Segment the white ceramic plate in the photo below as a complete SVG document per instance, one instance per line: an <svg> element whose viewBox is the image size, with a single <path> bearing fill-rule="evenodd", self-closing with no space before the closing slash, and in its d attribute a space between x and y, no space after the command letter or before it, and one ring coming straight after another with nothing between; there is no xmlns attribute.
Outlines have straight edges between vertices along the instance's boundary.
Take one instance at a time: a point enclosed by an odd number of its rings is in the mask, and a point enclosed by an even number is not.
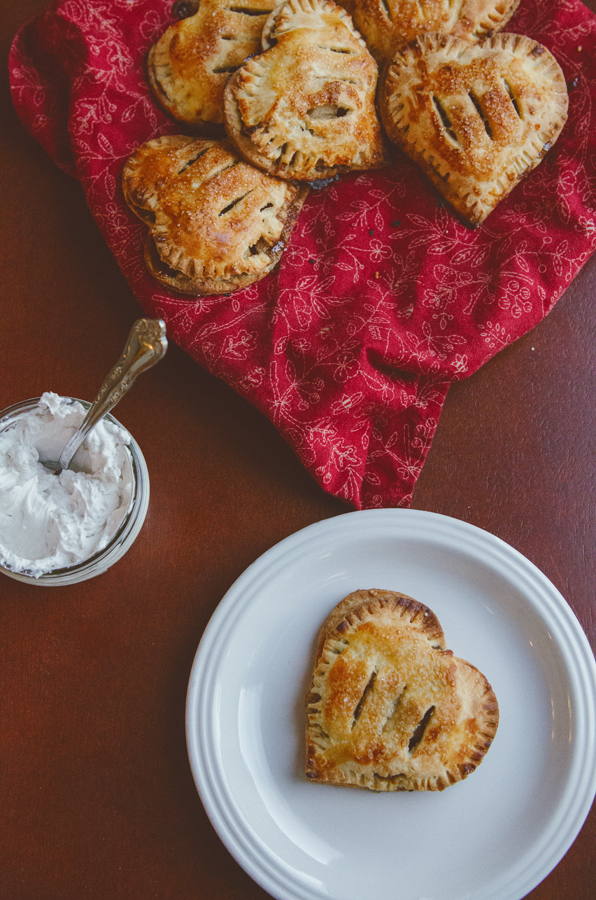
<svg viewBox="0 0 596 900"><path fill-rule="evenodd" d="M550 872L572 844L588 813L596 790L596 667L590 646L575 616L557 590L534 565L497 537L458 520L417 510L376 510L345 514L313 525L279 543L249 567L223 598L204 633L192 670L187 703L187 737L190 760L198 790L214 827L233 856L265 890L279 900L520 900ZM399 590L428 605L439 616L449 648L481 669L493 686L500 704L500 727L488 755L473 775L441 793L376 793L308 783L304 776L304 706L318 630L335 604L359 587Z"/></svg>

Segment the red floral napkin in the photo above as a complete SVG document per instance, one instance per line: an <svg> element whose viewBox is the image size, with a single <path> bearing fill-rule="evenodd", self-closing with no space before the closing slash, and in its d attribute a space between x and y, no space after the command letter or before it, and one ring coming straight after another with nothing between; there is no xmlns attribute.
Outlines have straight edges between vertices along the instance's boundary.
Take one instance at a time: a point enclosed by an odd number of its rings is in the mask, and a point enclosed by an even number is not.
<svg viewBox="0 0 596 900"><path fill-rule="evenodd" d="M23 122L63 169L80 179L93 215L145 313L166 320L169 336L211 372L225 380L271 419L322 487L355 507L407 506L433 436L450 381L470 375L497 352L529 330L546 315L596 247L596 17L577 0L524 0L507 30L528 35L549 47L562 66L570 91L570 118L553 150L475 232L463 227L414 166L396 151L394 165L383 171L348 176L309 196L280 267L260 283L228 296L186 299L168 292L146 274L141 255L145 228L126 208L119 185L123 163L139 144L158 135L182 131L154 106L144 77L143 64L148 49L172 21L172 0L57 0L46 13L23 27L12 46L10 72L14 104Z"/></svg>

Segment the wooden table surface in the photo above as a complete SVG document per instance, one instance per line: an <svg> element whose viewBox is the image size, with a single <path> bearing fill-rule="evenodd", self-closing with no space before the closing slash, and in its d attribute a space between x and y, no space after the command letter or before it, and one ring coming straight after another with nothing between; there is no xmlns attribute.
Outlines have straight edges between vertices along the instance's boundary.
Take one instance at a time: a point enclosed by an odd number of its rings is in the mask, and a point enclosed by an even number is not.
<svg viewBox="0 0 596 900"><path fill-rule="evenodd" d="M0 862L1 900L126 900L155 897L161 900L259 900L268 896L232 859L212 828L195 789L187 757L184 728L185 694L195 650L210 616L233 581L268 548L306 525L348 511L343 503L325 494L311 479L272 425L244 400L172 345L164 361L139 380L116 414L141 444L151 474L151 502L146 524L129 554L106 574L76 586L48 590L0 577L1 702L0 801L4 858ZM493 532L534 562L564 595L595 647L594 602L594 299L596 295L596 257L592 257L544 322L465 381L451 387L432 448L416 488L411 506L452 516ZM0 409L49 389L91 399L120 351L132 322L142 313L88 212L80 185L61 173L20 124L12 108L3 64L0 120L2 199L0 248L2 292ZM593 808L574 845L554 870L530 895L534 900L592 900L596 895L596 812ZM45 0L1 1L2 60L19 25L46 7Z"/></svg>

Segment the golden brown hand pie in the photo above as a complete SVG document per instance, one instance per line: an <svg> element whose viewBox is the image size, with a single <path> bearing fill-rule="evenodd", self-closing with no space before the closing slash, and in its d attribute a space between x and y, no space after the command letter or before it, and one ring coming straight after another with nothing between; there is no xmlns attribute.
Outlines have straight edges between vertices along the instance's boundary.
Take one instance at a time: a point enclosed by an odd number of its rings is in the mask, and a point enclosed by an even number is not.
<svg viewBox="0 0 596 900"><path fill-rule="evenodd" d="M352 16L355 25L364 38L370 51L380 65L389 62L400 45L413 40L417 37L429 33L452 34L462 37L481 38L502 29L518 7L520 0L423 0L342 0L342 4Z"/></svg>
<svg viewBox="0 0 596 900"><path fill-rule="evenodd" d="M496 735L499 718L497 698L485 677L471 664L454 656L445 646L444 633L434 613L424 605L403 594L381 590L360 590L349 595L333 610L321 632L310 692L307 699L307 778L315 782L368 788L377 791L441 790L467 777L481 762Z"/></svg>
<svg viewBox="0 0 596 900"><path fill-rule="evenodd" d="M222 104L224 88L229 74L237 69L249 55L258 52L264 23L275 6L275 0L239 0L233 4L228 0L202 0L197 13L170 26L150 51L147 62L147 76L155 97L161 107L177 120L199 128L213 123L223 124Z"/></svg>
<svg viewBox="0 0 596 900"><path fill-rule="evenodd" d="M379 103L382 119L389 137L420 165L438 189L464 219L472 225L480 224L514 186L539 163L556 140L567 118L568 100L565 80L559 65L548 50L528 37L501 33L476 45L450 36L428 35L400 48L385 72L379 90Z"/></svg>
<svg viewBox="0 0 596 900"><path fill-rule="evenodd" d="M295 185L272 177L241 160L227 142L193 138L179 135L159 138L143 144L125 163L122 180L124 195L129 206L150 228L145 247L145 261L152 275L168 287L185 294L213 294L226 293L258 281L271 271L280 258L308 191L307 187Z"/></svg>
<svg viewBox="0 0 596 900"><path fill-rule="evenodd" d="M224 93L224 118L228 135L242 155L265 170L284 178L311 181L332 177L341 172L375 168L385 165L383 139L374 104L378 69L346 12L329 0L289 0L273 12L263 31L264 53L248 60L229 80Z"/></svg>

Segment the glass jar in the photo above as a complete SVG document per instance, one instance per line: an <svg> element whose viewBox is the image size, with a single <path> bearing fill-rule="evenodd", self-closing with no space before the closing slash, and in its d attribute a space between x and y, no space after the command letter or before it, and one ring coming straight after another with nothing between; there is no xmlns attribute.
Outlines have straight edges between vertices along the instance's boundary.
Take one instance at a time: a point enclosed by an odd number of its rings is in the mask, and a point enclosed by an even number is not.
<svg viewBox="0 0 596 900"><path fill-rule="evenodd" d="M139 533L144 522L148 508L150 491L149 475L146 463L139 446L130 433L112 415L108 414L104 418L124 432L128 442L124 444L131 475L131 495L128 509L115 533L103 548L86 559L70 566L55 569L49 572L35 576L26 572L16 572L0 564L0 572L18 581L41 586L59 586L73 584L89 579L103 573L121 558L132 545ZM33 398L13 405L0 413L0 433L13 426L19 417L37 407L41 398ZM90 406L89 402L66 397L67 401L80 404L87 410Z"/></svg>

